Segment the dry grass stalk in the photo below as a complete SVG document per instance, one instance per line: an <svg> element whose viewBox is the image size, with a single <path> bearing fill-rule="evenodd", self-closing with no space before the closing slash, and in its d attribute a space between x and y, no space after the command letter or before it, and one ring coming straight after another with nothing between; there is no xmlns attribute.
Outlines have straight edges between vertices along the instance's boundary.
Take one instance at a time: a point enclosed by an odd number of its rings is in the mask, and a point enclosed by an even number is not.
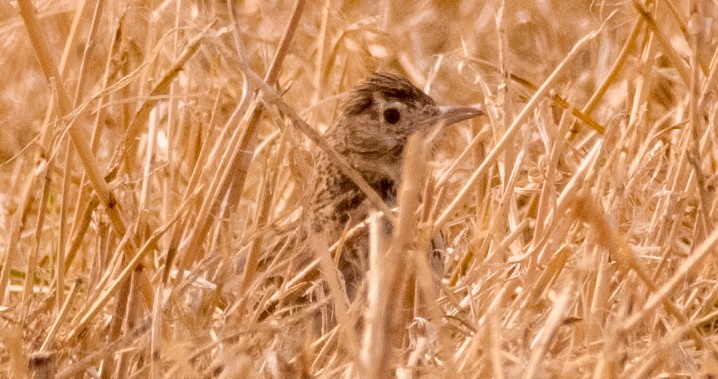
<svg viewBox="0 0 718 379"><path fill-rule="evenodd" d="M718 168L715 105L718 68L718 8L712 2L690 1L565 2L431 1L421 3L305 1L183 2L26 1L0 3L2 85L0 89L0 226L0 377L311 377L598 377L709 376L718 373L716 354L718 208L715 193ZM299 216L315 148L342 162L320 134L336 118L342 94L377 69L404 74L441 103L482 104L486 118L444 128L441 138L416 139L408 149L399 208L392 210L372 196L383 216L349 225L339 241L307 241L321 248L305 268L290 243L272 245ZM374 241L366 297L349 303L334 267L345 243L370 228L379 238L380 218L391 220L397 231L391 241ZM423 252L439 231L447 244L446 272L440 285L433 281ZM271 244L278 253L269 261L261 254ZM359 175L346 164L346 175Z"/></svg>

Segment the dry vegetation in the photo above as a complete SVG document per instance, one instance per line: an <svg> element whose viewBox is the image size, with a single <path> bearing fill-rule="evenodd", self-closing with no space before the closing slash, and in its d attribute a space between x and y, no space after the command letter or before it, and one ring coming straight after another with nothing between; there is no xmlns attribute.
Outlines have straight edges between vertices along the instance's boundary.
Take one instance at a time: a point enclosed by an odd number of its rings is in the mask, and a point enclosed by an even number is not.
<svg viewBox="0 0 718 379"><path fill-rule="evenodd" d="M0 120L0 226L0 377L343 377L693 377L718 373L716 250L718 215L716 201L718 39L714 1L422 1L415 5L384 1L315 1L298 8L290 1L209 2L205 1L35 1L35 16L28 1L0 2ZM443 104L481 104L488 116L449 127L437 141L430 160L418 151L406 168L405 190L425 193L423 206L398 208L401 233L370 278L369 290L379 292L348 307L330 286L316 286L331 268L324 259L322 276L312 281L291 267L294 252L283 250L270 265L255 260L300 213L315 146L293 117L298 116L320 132L336 117L342 94L377 69L402 73ZM440 291L427 285L420 245L438 229L448 240L446 271ZM296 296L308 292L320 295L307 302Z"/></svg>

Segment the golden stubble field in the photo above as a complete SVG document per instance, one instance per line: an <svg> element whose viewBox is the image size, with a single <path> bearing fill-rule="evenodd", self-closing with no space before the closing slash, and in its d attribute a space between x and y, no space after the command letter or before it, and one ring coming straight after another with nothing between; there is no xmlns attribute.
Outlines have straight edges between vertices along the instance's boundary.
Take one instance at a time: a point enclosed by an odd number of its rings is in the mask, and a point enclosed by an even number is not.
<svg viewBox="0 0 718 379"><path fill-rule="evenodd" d="M718 9L712 1L420 1L296 1L195 2L191 1L0 1L0 295L0 377L74 378L397 377L507 378L582 377L697 377L718 374L716 250L718 217L715 196L718 151L716 129ZM486 116L445 128L431 154L416 157L404 168L423 201L417 209L397 209L396 217L412 232L395 236L386 255L380 255L367 284L381 294L348 304L321 283L334 269L325 265L317 277L293 267L294 251L282 250L270 264L258 258L286 227L299 219L316 148L299 118L321 133L336 118L344 94L375 70L402 74L442 104L480 104ZM429 285L417 244L440 231L447 241L446 269L440 288Z"/></svg>

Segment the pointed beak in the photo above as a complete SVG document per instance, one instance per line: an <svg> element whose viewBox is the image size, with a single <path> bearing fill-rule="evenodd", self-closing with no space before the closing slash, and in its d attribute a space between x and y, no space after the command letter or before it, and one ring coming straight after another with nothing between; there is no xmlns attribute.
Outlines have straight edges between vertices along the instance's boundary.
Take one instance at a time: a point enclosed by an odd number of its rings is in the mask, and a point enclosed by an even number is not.
<svg viewBox="0 0 718 379"><path fill-rule="evenodd" d="M486 114L477 107L463 106L439 106L440 113L439 114L426 120L422 124L423 128L430 128L438 125L447 126L462 121Z"/></svg>
<svg viewBox="0 0 718 379"><path fill-rule="evenodd" d="M441 113L438 117L438 121L443 121L445 126L446 126L462 121L484 115L483 111L476 107L462 106L442 106L438 108L440 109Z"/></svg>

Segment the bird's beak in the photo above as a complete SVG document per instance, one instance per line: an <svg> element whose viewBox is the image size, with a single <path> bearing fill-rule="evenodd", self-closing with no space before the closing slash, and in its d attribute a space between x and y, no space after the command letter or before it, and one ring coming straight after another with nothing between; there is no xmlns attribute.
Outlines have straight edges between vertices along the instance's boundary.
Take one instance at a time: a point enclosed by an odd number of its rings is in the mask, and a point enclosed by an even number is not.
<svg viewBox="0 0 718 379"><path fill-rule="evenodd" d="M441 106L439 108L441 112L436 122L443 122L444 126L446 126L462 121L484 115L483 111L476 107L462 106Z"/></svg>
<svg viewBox="0 0 718 379"><path fill-rule="evenodd" d="M483 111L476 107L462 106L439 106L440 113L423 121L417 130L423 130L435 127L441 128L462 121L484 115Z"/></svg>

